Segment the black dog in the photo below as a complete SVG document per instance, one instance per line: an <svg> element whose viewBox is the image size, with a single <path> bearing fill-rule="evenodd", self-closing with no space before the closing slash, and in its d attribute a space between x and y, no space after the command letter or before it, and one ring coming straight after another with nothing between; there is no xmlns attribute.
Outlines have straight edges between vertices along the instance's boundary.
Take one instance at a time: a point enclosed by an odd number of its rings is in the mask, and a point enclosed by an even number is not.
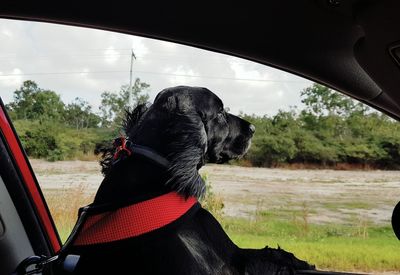
<svg viewBox="0 0 400 275"><path fill-rule="evenodd" d="M154 157L147 157L142 154L135 154L135 146L131 151L122 138L113 146L99 150L103 153L102 170L105 176L91 207L96 210L87 212L88 218L73 241L68 253L81 255L80 260L75 270L77 274L294 274L296 270L314 269L309 264L296 258L292 254L280 249L265 248L260 250L240 249L231 241L215 218L200 206L196 199L205 193L205 184L197 171L207 162L220 163L240 157L246 153L255 129L253 125L238 117L226 112L220 99L208 89L181 86L163 90L150 107L141 105L127 115L124 127L126 135L130 141L145 147ZM162 165L162 160L166 160L167 164Z"/></svg>

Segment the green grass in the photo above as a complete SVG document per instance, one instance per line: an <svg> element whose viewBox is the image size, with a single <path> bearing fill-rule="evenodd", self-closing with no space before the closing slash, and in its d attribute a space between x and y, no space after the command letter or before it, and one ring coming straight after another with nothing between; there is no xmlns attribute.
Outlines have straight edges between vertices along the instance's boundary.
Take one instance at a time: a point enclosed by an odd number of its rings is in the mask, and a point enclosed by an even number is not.
<svg viewBox="0 0 400 275"><path fill-rule="evenodd" d="M322 204L322 206L326 209L332 210L345 209L364 209L366 210L375 208L373 207L375 206L371 203L364 202L360 201L355 201L353 202L327 202Z"/></svg>
<svg viewBox="0 0 400 275"><path fill-rule="evenodd" d="M235 218L233 219L225 219L221 222L228 234L239 247L248 248L261 248L266 246L275 247L279 246L284 249L293 253L299 258L316 265L318 269L326 269L331 270L367 272L400 271L400 244L393 234L390 227L377 227L363 228L356 226L345 226L307 225L307 227L295 221L280 221L275 219L269 220L261 218L256 221L250 222L248 220Z"/></svg>

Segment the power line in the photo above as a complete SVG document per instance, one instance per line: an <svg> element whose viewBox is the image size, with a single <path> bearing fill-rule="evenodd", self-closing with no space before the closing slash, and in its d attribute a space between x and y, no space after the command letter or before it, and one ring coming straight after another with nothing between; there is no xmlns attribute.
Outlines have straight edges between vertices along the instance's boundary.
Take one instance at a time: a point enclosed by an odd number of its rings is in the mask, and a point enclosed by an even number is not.
<svg viewBox="0 0 400 275"><path fill-rule="evenodd" d="M141 74L160 75L181 77L196 78L200 78L222 80L244 81L257 82L265 82L288 83L307 83L310 81L302 80L293 80L271 79L259 79L243 78L239 78L219 76L196 75L184 74L171 73L159 72L155 72L147 71L133 70L133 72ZM126 71L118 70L110 70L108 71L81 71L59 72L44 72L32 73L10 74L0 74L0 77L25 76L46 75L62 75L85 74L95 74L122 73L126 73Z"/></svg>
<svg viewBox="0 0 400 275"><path fill-rule="evenodd" d="M5 60L14 61L17 56L20 59L30 58L39 59L48 59L57 57L61 56L68 57L100 57L127 56L131 56L131 49L111 49L105 48L103 49L94 49L82 50L78 52L72 52L64 51L66 52L48 53L22 54L16 53L0 53L0 59ZM163 59L161 60L170 59L205 59L201 56L195 55L191 52L186 52L182 54L182 52L156 51L152 51L147 53L136 54L136 57L140 58L149 59ZM218 59L221 57L235 60L235 63L244 64L254 63L258 65L266 66L266 65L251 61L247 60L243 58L232 56L226 54L209 51L198 49L195 50L199 51L203 51L209 55L207 58L211 60L214 59ZM116 51L113 53L85 53L85 51L106 51L108 50ZM128 52L120 52L118 51L130 51Z"/></svg>
<svg viewBox="0 0 400 275"><path fill-rule="evenodd" d="M79 71L61 72L46 72L28 73L24 73L18 74L20 73L14 74L0 74L0 77L22 76L41 75L59 75L78 74L92 74L111 73L118 73L127 72L125 71L118 71L114 70L116 71Z"/></svg>
<svg viewBox="0 0 400 275"><path fill-rule="evenodd" d="M66 57L75 59L79 58L80 62L83 59L100 59L118 57L122 57L131 56L131 53L105 53L103 54L68 54L46 55L39 54L37 55L18 55L18 59L23 59L32 58L35 62L47 60L54 60L58 57ZM141 61L158 60L171 60L175 61L180 60L190 61L197 62L197 60L204 60L205 58L200 56L192 55L166 55L162 56L154 54L148 54L146 55L137 55L136 54L137 58L141 58ZM251 64L252 66L252 61L242 60L238 57L235 61L232 56L232 60L226 60L229 62L233 61L235 63L244 65ZM0 53L0 58L3 62L10 61L16 61L17 56L3 56L2 57ZM211 56L207 57L207 61L212 63L216 61L221 61L219 56ZM259 63L255 63L256 65L269 67Z"/></svg>

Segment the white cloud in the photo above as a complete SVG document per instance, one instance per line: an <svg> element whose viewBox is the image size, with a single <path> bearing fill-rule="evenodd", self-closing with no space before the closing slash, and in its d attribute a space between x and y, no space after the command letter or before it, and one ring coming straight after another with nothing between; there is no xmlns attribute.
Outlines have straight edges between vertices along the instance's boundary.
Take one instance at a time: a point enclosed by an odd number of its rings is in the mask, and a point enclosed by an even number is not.
<svg viewBox="0 0 400 275"><path fill-rule="evenodd" d="M5 72L5 73L0 71L0 86L9 87L15 87L15 86L20 84L22 79L22 78L21 74L23 73L19 68L15 68L10 72Z"/></svg>
<svg viewBox="0 0 400 275"><path fill-rule="evenodd" d="M231 67L235 73L235 78L240 79L246 79L249 85L262 86L270 85L270 82L267 81L270 80L270 74L265 70L259 70L245 67L247 62L245 62L237 60L231 60L230 63ZM254 81L249 81L252 80Z"/></svg>
<svg viewBox="0 0 400 275"><path fill-rule="evenodd" d="M80 76L85 77L87 77L90 72L90 69L88 68L83 68L81 74L80 72Z"/></svg>
<svg viewBox="0 0 400 275"><path fill-rule="evenodd" d="M105 62L112 64L119 60L120 58L120 54L119 52L115 50L113 46L109 46L104 52L104 58Z"/></svg>
<svg viewBox="0 0 400 275"><path fill-rule="evenodd" d="M179 48L178 44L173 43L165 41L160 41L159 43L161 48L164 48L168 50L176 50L177 48L178 46Z"/></svg>
<svg viewBox="0 0 400 275"><path fill-rule="evenodd" d="M1 34L4 36L8 37L12 37L12 32L9 30L4 28L1 30Z"/></svg>

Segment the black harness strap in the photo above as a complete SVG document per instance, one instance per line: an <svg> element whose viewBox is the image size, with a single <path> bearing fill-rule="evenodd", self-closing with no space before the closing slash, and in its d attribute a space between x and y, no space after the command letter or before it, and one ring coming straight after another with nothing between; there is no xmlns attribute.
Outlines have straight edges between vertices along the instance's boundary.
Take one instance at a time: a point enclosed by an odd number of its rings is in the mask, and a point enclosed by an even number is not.
<svg viewBox="0 0 400 275"><path fill-rule="evenodd" d="M137 154L145 157L152 162L157 165L163 168L168 168L170 164L168 160L152 149L148 147L136 144L127 139L123 137L121 137L114 140L114 144L116 147L116 151L114 155L113 161L113 165L130 156Z"/></svg>

